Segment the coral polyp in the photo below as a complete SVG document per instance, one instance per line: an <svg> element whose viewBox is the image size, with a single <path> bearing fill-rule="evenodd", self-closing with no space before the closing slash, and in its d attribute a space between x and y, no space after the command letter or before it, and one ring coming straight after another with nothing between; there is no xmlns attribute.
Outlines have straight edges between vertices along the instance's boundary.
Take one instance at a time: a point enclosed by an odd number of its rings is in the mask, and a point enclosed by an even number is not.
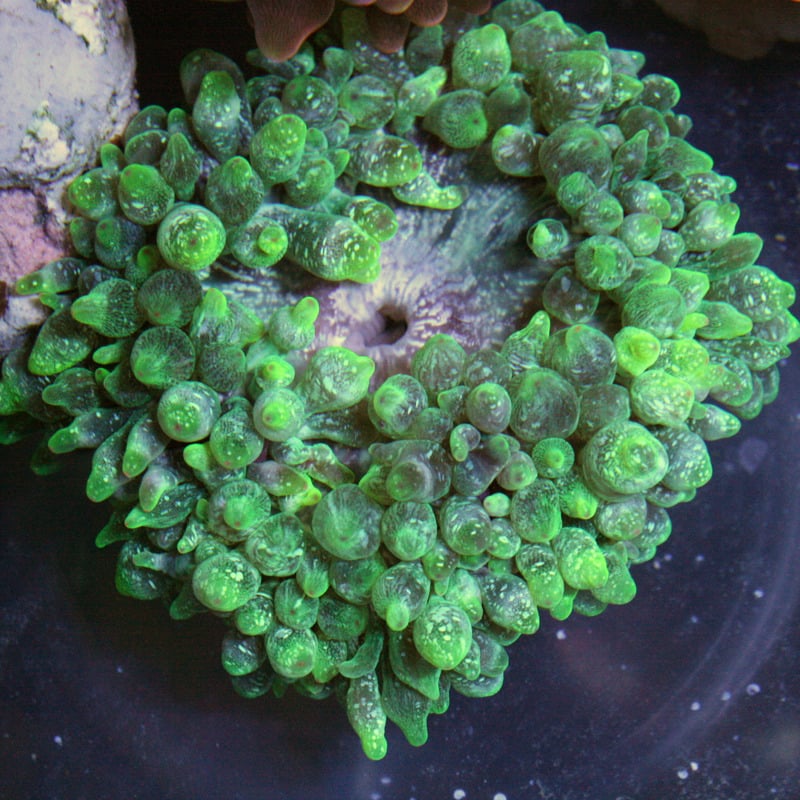
<svg viewBox="0 0 800 800"><path fill-rule="evenodd" d="M187 56L180 71L188 108L147 107L132 119L122 142L101 148L100 163L71 185L73 255L20 280L16 291L37 295L51 315L3 364L0 397L4 441L43 426L48 451L94 450L86 496L114 505L97 545L121 545L116 583L125 596L163 600L175 620L210 612L223 624L222 663L237 691L248 698L293 688L312 698L339 696L369 758L383 757L389 719L416 745L426 742L428 716L446 711L451 691L482 698L500 690L514 640L537 631L544 613L558 620L628 602L636 595L635 566L653 558L672 530L668 508L692 500L712 474L706 442L733 435L778 395L779 364L800 334L792 287L758 262L761 240L736 229L735 181L714 172L712 158L685 141L691 120L675 111L679 90L668 77L641 74L643 56L610 47L601 33L587 33L531 0L507 0L482 17L415 30L402 51L389 56L371 46L365 11L348 8L285 63L250 53L251 78L222 54L201 49Z"/></svg>

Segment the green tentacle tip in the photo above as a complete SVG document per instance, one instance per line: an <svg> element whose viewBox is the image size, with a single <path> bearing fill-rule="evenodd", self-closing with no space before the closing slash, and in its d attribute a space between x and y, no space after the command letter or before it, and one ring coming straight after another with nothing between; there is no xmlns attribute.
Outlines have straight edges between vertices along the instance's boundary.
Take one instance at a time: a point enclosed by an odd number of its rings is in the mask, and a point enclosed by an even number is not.
<svg viewBox="0 0 800 800"><path fill-rule="evenodd" d="M455 604L442 600L428 604L420 616L413 623L413 636L414 644L421 656L432 666L445 670L453 669L467 656L472 642L472 626L466 612Z"/></svg>
<svg viewBox="0 0 800 800"><path fill-rule="evenodd" d="M18 279L15 284L15 290L18 294L27 295L46 293L57 293L70 291L76 288L79 275L86 266L86 262L78 258L66 257L49 262L37 270Z"/></svg>
<svg viewBox="0 0 800 800"><path fill-rule="evenodd" d="M268 332L271 340L279 348L284 351L295 350L301 350L310 345L315 336L315 323L319 314L319 302L313 297L305 297L292 306L285 306L275 312L270 319L268 326Z"/></svg>
<svg viewBox="0 0 800 800"><path fill-rule="evenodd" d="M457 208L466 200L468 193L467 187L461 186L453 186L441 187L427 171L422 171L417 177L403 184L393 187L392 192L395 198L407 204L443 210L451 210Z"/></svg>
<svg viewBox="0 0 800 800"><path fill-rule="evenodd" d="M167 214L174 202L174 192L155 167L141 164L130 164L122 170L119 177L118 194L120 208L128 219L137 224L145 226L157 223Z"/></svg>
<svg viewBox="0 0 800 800"><path fill-rule="evenodd" d="M395 94L391 85L384 80L376 76L366 75L359 75L346 83L339 94L339 102L341 107L351 115L355 126L367 129L381 128L393 118L396 109Z"/></svg>
<svg viewBox="0 0 800 800"><path fill-rule="evenodd" d="M407 183L419 175L423 166L422 154L414 144L402 138L384 134L354 136L347 142L350 153L350 159L346 168L347 173L357 180L375 187L392 187Z"/></svg>
<svg viewBox="0 0 800 800"><path fill-rule="evenodd" d="M266 439L272 441L286 441L298 435L304 423L307 414L307 410L302 398L293 390L283 387L274 387L266 390L257 397L253 411L253 422L259 433Z"/></svg>
<svg viewBox="0 0 800 800"><path fill-rule="evenodd" d="M269 212L285 229L288 235L287 258L318 277L331 281L351 280L360 283L369 283L377 279L380 272L380 244L350 218L318 211L303 212L289 207L270 207Z"/></svg>
<svg viewBox="0 0 800 800"><path fill-rule="evenodd" d="M97 343L97 334L89 327L82 324L74 318L68 309L63 309L52 314L44 323L37 334L27 360L27 367L33 375L49 376L57 374L84 361L94 349Z"/></svg>
<svg viewBox="0 0 800 800"><path fill-rule="evenodd" d="M118 208L117 201L118 176L114 171L99 167L76 178L70 185L68 189L68 198L78 213L87 218L97 221L116 212Z"/></svg>
<svg viewBox="0 0 800 800"><path fill-rule="evenodd" d="M255 596L260 585L261 577L257 569L243 556L234 550L212 556L198 564L192 575L192 589L197 600L212 611L229 612L238 609Z"/></svg>
<svg viewBox="0 0 800 800"><path fill-rule="evenodd" d="M229 240L230 248L234 257L245 266L254 269L266 269L276 264L286 255L289 245L289 238L286 229L272 218L256 211L243 225L230 230Z"/></svg>
<svg viewBox="0 0 800 800"><path fill-rule="evenodd" d="M250 144L250 162L267 186L285 182L295 174L300 164L305 147L308 127L302 118L294 114L283 114L269 121L255 133Z"/></svg>
<svg viewBox="0 0 800 800"><path fill-rule="evenodd" d="M487 92L497 87L507 75L511 67L512 58L505 31L498 25L491 23L467 32L456 43L452 57L453 83L458 88L469 88L484 92Z"/></svg>
<svg viewBox="0 0 800 800"><path fill-rule="evenodd" d="M265 190L263 182L248 160L240 156L234 156L211 170L206 186L205 200L209 207L221 220L226 225L238 225L250 218L264 200Z"/></svg>
<svg viewBox="0 0 800 800"><path fill-rule="evenodd" d="M158 404L158 420L162 430L172 439L181 442L194 442L206 439L221 412L220 400L217 393L204 384L196 381L182 381L172 385L162 394Z"/></svg>
<svg viewBox="0 0 800 800"><path fill-rule="evenodd" d="M641 424L630 421L613 423L599 430L587 443L582 453L583 475L588 485L601 497L616 499L652 488L666 475L669 465L667 452L658 440Z"/></svg>
<svg viewBox="0 0 800 800"><path fill-rule="evenodd" d="M200 304L202 296L202 286L193 273L170 269L160 269L146 279L137 292L136 303L148 322L153 325L170 325L181 328L191 321L196 307Z"/></svg>
<svg viewBox="0 0 800 800"><path fill-rule="evenodd" d="M314 510L312 529L315 538L323 548L337 558L352 560L366 558L376 552L380 543L379 528L382 511L380 506L369 498L359 486L345 485L336 488L324 497Z"/></svg>
<svg viewBox="0 0 800 800"><path fill-rule="evenodd" d="M361 356L346 348L340 347L326 347L314 354L296 388L298 393L304 400L309 413L341 410L353 406L365 397L369 389L369 383L375 369L375 362L367 356Z"/></svg>
<svg viewBox="0 0 800 800"><path fill-rule="evenodd" d="M489 125L485 111L485 96L479 91L472 89L457 89L438 98L431 106L424 118L423 124L425 129L437 136L447 145L456 149L470 149L478 146L485 141L489 133Z"/></svg>
<svg viewBox="0 0 800 800"><path fill-rule="evenodd" d="M194 271L203 269L211 265L223 251L226 241L225 227L219 218L209 210L201 206L193 204L180 204L172 209L162 220L158 228L157 241L159 251L167 264L173 268Z"/></svg>
<svg viewBox="0 0 800 800"><path fill-rule="evenodd" d="M161 326L147 329L135 340L130 356L131 368L136 379L145 385L160 389L164 389L176 383L188 380L193 375L196 358L195 350L189 337L179 328L168 326Z"/></svg>
<svg viewBox="0 0 800 800"><path fill-rule="evenodd" d="M124 338L138 330L144 320L136 304L135 288L126 280L112 278L97 285L87 294L75 300L70 309L72 316L79 322L89 326L104 336L115 338Z"/></svg>
<svg viewBox="0 0 800 800"><path fill-rule="evenodd" d="M195 132L200 140L217 160L222 161L233 156L238 148L241 134L240 125L241 101L235 86L234 80L226 70L211 70L203 76L192 111L193 127Z"/></svg>

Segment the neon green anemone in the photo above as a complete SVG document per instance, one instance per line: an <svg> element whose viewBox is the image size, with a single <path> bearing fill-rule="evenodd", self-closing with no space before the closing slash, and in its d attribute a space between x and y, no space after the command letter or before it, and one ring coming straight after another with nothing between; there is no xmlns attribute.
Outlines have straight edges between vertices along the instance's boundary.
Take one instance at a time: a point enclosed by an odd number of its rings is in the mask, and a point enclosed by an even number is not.
<svg viewBox="0 0 800 800"><path fill-rule="evenodd" d="M778 364L800 334L792 287L757 262L762 243L755 234L735 232L734 180L714 173L712 159L685 141L690 121L673 110L680 92L663 75L640 75L641 54L610 48L601 33L587 34L531 0L506 0L460 35L442 26L415 33L402 53L387 57L368 45L363 12L351 8L340 17L341 38L328 28L285 64L252 54L253 78L219 53L196 51L180 69L189 109L144 108L130 123L122 145L103 146L99 165L71 184L73 256L46 265L16 285L52 309L46 323L3 362L0 401L5 441L41 422L50 451L94 450L86 494L93 501L112 499L114 511L97 544L121 543L116 586L131 598L165 599L175 620L210 611L223 623L222 663L237 691L249 698L290 686L312 698L338 694L369 758L384 756L388 718L417 746L427 739L427 716L447 710L450 690L481 698L501 689L511 643L537 630L544 610L557 620L627 602L637 593L631 567L651 558L672 531L667 508L692 499L712 475L705 442L734 434L778 393ZM358 328L365 308L371 315L372 333ZM468 272L450 270L460 258Z"/></svg>

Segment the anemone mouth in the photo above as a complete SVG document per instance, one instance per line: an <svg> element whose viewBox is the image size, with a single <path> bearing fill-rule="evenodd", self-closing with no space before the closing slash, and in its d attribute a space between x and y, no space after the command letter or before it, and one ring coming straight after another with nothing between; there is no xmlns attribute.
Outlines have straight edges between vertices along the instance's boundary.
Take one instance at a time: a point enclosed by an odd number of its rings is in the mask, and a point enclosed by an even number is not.
<svg viewBox="0 0 800 800"><path fill-rule="evenodd" d="M408 330L407 310L398 307L388 306L383 306L378 309L379 325L373 335L364 336L365 346L370 347L385 345L393 345L402 339Z"/></svg>
<svg viewBox="0 0 800 800"><path fill-rule="evenodd" d="M78 217L69 225L77 256L52 262L17 284L18 292L38 295L53 310L30 346L12 352L3 364L0 413L61 427L47 440L51 450L96 449L86 493L93 502L112 498L116 508L97 544L122 543L116 579L120 592L143 599L165 598L177 620L208 610L227 620L222 660L238 691L251 698L291 684L312 698L340 694L368 757L383 757L387 716L417 745L425 741L427 716L445 710L451 689L478 698L500 690L510 643L538 629L540 608L559 620L631 601L637 590L630 568L652 558L672 530L667 508L692 499L712 475L705 442L733 434L778 392L778 364L800 332L789 310L795 290L756 262L762 244L756 235L735 233L734 181L713 172L711 159L684 141L690 122L674 112L678 88L663 76L638 76L642 61L525 0L507 0L480 24L424 30L391 58L369 47L364 12L343 13L341 40L328 30L286 65L251 56L260 73L250 80L222 55L202 50L186 56L180 76L192 111L146 107L130 124L122 147L107 145L100 165L69 186Z"/></svg>

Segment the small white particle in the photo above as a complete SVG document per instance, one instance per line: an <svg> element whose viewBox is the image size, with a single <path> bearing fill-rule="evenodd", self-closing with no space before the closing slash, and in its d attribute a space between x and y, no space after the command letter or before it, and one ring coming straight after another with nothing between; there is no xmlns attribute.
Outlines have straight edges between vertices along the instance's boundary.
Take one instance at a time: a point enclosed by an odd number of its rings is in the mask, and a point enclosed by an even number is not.
<svg viewBox="0 0 800 800"><path fill-rule="evenodd" d="M119 674L123 674L124 672L124 667L121 665L117 665L116 669L116 673Z"/></svg>
<svg viewBox="0 0 800 800"><path fill-rule="evenodd" d="M463 800L466 796L466 792L462 789L456 789L453 793L454 800Z"/></svg>
<svg viewBox="0 0 800 800"><path fill-rule="evenodd" d="M704 563L706 557L702 554L697 554L694 560L696 564L700 564Z"/></svg>
<svg viewBox="0 0 800 800"><path fill-rule="evenodd" d="M747 685L746 690L745 690L748 696L755 696L761 692L761 688L759 684L755 683L751 683Z"/></svg>
<svg viewBox="0 0 800 800"><path fill-rule="evenodd" d="M695 761L691 761L689 765L691 770L694 772L698 771L699 767L699 763Z"/></svg>
<svg viewBox="0 0 800 800"><path fill-rule="evenodd" d="M493 796L493 800L507 800L507 796L503 793L502 792L498 792Z"/></svg>
<svg viewBox="0 0 800 800"><path fill-rule="evenodd" d="M560 629L556 631L556 638L561 641L565 640L567 637L567 633L564 629Z"/></svg>
<svg viewBox="0 0 800 800"><path fill-rule="evenodd" d="M753 591L753 597L757 599L762 599L765 595L765 591L762 589L757 589Z"/></svg>
<svg viewBox="0 0 800 800"><path fill-rule="evenodd" d="M695 711L699 711L701 708L701 703L698 701L694 701L690 706L690 710Z"/></svg>
<svg viewBox="0 0 800 800"><path fill-rule="evenodd" d="M56 745L60 747L63 746L63 740L61 736L59 735L55 735L57 736L54 736L53 740Z"/></svg>
<svg viewBox="0 0 800 800"><path fill-rule="evenodd" d="M765 440L755 437L749 437L741 443L738 449L738 461L740 466L750 475L755 474L766 458L769 452L769 446Z"/></svg>
<svg viewBox="0 0 800 800"><path fill-rule="evenodd" d="M731 692L726 690L721 693L720 699L724 702L728 702L731 698L732 697Z"/></svg>
<svg viewBox="0 0 800 800"><path fill-rule="evenodd" d="M677 777L681 780L685 780L689 777L689 773L687 769L683 768L681 768L676 771Z"/></svg>
<svg viewBox="0 0 800 800"><path fill-rule="evenodd" d="M700 620L698 616L693 614L690 618L690 622L693 624L698 624Z"/></svg>
<svg viewBox="0 0 800 800"><path fill-rule="evenodd" d="M390 785L392 781L391 777L387 776L382 776L380 779L380 783L385 786Z"/></svg>

